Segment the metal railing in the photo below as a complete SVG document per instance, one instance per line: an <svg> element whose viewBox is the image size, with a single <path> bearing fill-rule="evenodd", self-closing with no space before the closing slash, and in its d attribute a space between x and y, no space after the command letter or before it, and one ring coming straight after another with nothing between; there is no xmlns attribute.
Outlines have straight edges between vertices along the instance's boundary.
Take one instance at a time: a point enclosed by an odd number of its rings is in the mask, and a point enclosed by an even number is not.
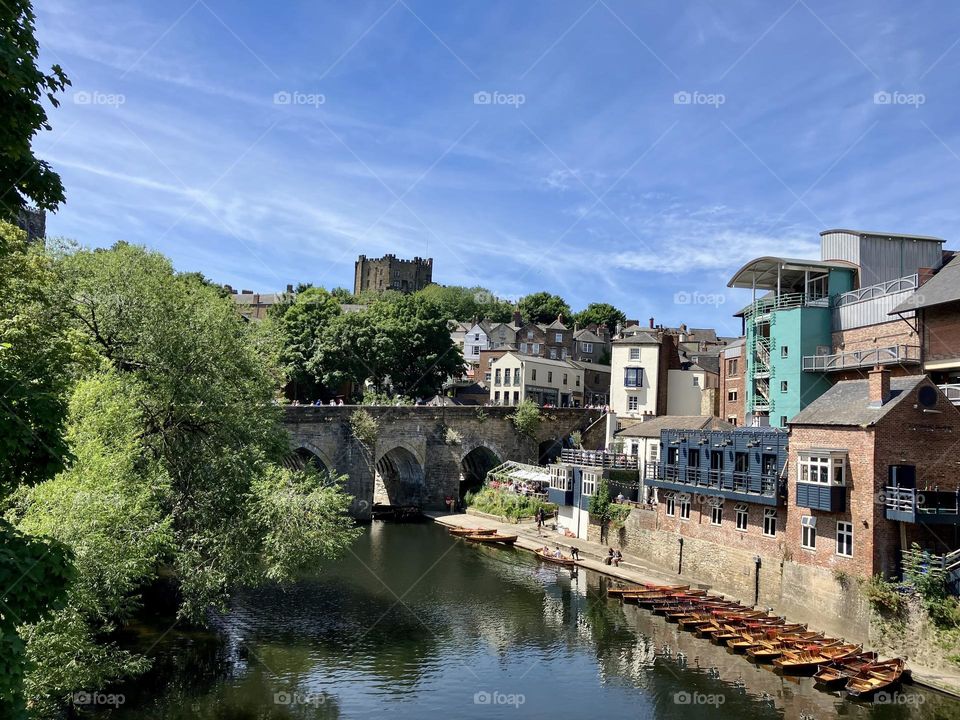
<svg viewBox="0 0 960 720"><path fill-rule="evenodd" d="M560 462L576 465L616 469L639 470L639 458L634 455L623 453L613 453L602 451L596 451L572 449L562 449L560 458Z"/></svg>
<svg viewBox="0 0 960 720"><path fill-rule="evenodd" d="M895 345L885 347L848 351L826 355L803 356L802 369L808 371L830 372L889 364L906 363L918 363L920 359L920 347L913 345Z"/></svg>
<svg viewBox="0 0 960 720"><path fill-rule="evenodd" d="M722 490L749 495L776 496L785 487L776 474L756 474L745 471L727 471L708 468L682 467L674 465L665 465L662 469L659 464L647 464L645 474L645 480L657 480L713 490ZM756 488L759 479L759 490Z"/></svg>
<svg viewBox="0 0 960 720"><path fill-rule="evenodd" d="M785 293L775 296L760 298L754 301L745 312L746 316L766 314L775 310L789 309L806 306L829 307L829 296L797 292L795 293Z"/></svg>
<svg viewBox="0 0 960 720"><path fill-rule="evenodd" d="M947 384L939 385L938 387L953 404L960 406L960 383L954 383L952 384Z"/></svg>
<svg viewBox="0 0 960 720"><path fill-rule="evenodd" d="M884 497L886 509L897 512L913 514L918 516L947 515L951 516L960 515L960 490L951 491L929 490L917 490L913 488L885 487Z"/></svg>
<svg viewBox="0 0 960 720"><path fill-rule="evenodd" d="M918 286L918 275L915 274L865 287L837 295L834 299L834 306L839 307L849 304L877 298L892 294L915 290Z"/></svg>

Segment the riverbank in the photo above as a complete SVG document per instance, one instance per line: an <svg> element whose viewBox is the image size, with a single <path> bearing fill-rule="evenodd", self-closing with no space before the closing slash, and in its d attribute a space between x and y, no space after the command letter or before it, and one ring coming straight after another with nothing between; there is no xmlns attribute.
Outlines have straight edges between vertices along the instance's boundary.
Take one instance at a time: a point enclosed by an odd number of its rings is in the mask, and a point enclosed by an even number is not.
<svg viewBox="0 0 960 720"><path fill-rule="evenodd" d="M506 523L484 513L471 512L467 514L438 512L424 512L426 516L438 523L450 527L478 527L498 530L506 534L517 534L518 538L515 546L530 551L535 551L546 544L551 546L560 545L567 555L571 546L578 548L581 559L577 565L628 583L653 583L668 584L676 582L677 576L673 573L666 573L644 564L641 559L631 555L624 555L624 560L619 567L606 565L603 561L607 554L607 547L595 542L562 536L551 530L545 530L539 535L535 525L527 523ZM953 672L941 672L907 661L914 683L960 698L960 670ZM702 589L710 589L708 584L690 583Z"/></svg>

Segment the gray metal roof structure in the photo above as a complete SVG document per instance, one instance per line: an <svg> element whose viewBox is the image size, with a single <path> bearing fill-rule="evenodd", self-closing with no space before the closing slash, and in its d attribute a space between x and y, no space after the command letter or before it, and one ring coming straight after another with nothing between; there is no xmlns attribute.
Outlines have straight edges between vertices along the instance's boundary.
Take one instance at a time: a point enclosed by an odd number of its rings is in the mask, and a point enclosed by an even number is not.
<svg viewBox="0 0 960 720"><path fill-rule="evenodd" d="M960 301L960 253L888 314L893 315L919 309Z"/></svg>
<svg viewBox="0 0 960 720"><path fill-rule="evenodd" d="M656 438L660 437L661 430L698 430L702 429L717 430L733 430L737 426L713 416L680 416L662 415L632 425L616 433L616 437L639 437Z"/></svg>
<svg viewBox="0 0 960 720"><path fill-rule="evenodd" d="M772 256L763 256L750 261L737 271L728 283L728 287L740 288L777 289L778 275L782 285L789 286L797 279L802 280L806 272L812 270L827 271L833 269L843 269L858 270L858 265L844 260L831 260L827 261L790 258Z"/></svg>

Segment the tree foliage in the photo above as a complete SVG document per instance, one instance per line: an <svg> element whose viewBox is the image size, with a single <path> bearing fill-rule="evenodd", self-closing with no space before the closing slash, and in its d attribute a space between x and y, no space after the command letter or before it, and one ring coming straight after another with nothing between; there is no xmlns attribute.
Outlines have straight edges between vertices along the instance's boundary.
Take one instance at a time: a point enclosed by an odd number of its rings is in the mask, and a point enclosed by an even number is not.
<svg viewBox="0 0 960 720"><path fill-rule="evenodd" d="M522 297L518 303L520 311L525 320L541 324L554 322L561 315L566 319L570 319L572 315L570 307L562 297L545 292L538 292Z"/></svg>
<svg viewBox="0 0 960 720"><path fill-rule="evenodd" d="M322 334L332 319L341 315L340 301L322 288L310 287L297 294L289 303L278 306L272 313L271 319L275 324L279 342L279 360L290 386L291 395L296 399L307 400L318 398L321 394L321 384L308 367L320 343Z"/></svg>
<svg viewBox="0 0 960 720"><path fill-rule="evenodd" d="M575 321L582 327L592 324L601 325L606 325L611 334L614 333L618 324L624 324L626 321L626 315L621 311L612 305L607 303L590 303L585 309L577 313L574 317Z"/></svg>
<svg viewBox="0 0 960 720"><path fill-rule="evenodd" d="M535 438L543 418L540 408L536 403L529 399L524 399L508 417L513 423L518 432L528 437Z"/></svg>
<svg viewBox="0 0 960 720"><path fill-rule="evenodd" d="M485 319L495 322L507 322L512 318L513 308L509 302L501 300L484 287L443 286L432 284L417 292L418 296L434 304L443 318L464 322L474 319Z"/></svg>
<svg viewBox="0 0 960 720"><path fill-rule="evenodd" d="M49 73L38 68L39 47L35 35L35 17L30 0L7 0L0 6L0 141L0 219L14 220L22 209L30 205L53 211L65 198L62 182L46 161L37 158L31 146L33 138L39 131L51 129L43 102L44 97L54 108L60 104L55 94L64 90L70 83L60 65L53 65Z"/></svg>

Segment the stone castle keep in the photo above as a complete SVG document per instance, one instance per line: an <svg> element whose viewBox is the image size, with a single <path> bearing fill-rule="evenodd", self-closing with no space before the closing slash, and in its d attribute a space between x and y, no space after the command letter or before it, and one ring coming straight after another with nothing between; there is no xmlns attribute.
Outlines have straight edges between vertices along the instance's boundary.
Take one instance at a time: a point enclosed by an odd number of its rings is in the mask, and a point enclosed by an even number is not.
<svg viewBox="0 0 960 720"><path fill-rule="evenodd" d="M415 292L422 289L432 282L432 271L433 259L416 257L411 260L400 259L391 253L380 258L370 259L361 254L355 264L354 294L358 295L364 291L382 292L386 290L394 290L402 292Z"/></svg>

